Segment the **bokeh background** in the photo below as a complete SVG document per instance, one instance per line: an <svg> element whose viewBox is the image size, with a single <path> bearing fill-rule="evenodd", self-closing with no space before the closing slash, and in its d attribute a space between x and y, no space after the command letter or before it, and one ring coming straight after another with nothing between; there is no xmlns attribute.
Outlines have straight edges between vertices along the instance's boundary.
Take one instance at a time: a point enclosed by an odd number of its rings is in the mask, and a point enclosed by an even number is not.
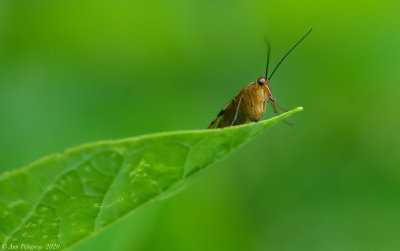
<svg viewBox="0 0 400 251"><path fill-rule="evenodd" d="M288 108L303 106L305 111L292 117L295 127L280 124L211 168L174 197L150 205L74 249L80 250L400 250L400 244L400 69L400 1L343 0L333 1L290 0L210 1L188 0L144 1L11 1L0 1L0 171L15 169L41 157L82 143L107 139L116 139L157 132L205 128L222 107L244 86L264 74L266 59L265 35L272 43L272 66L276 64L286 51L311 27L315 30L285 61L274 76L271 87L278 101ZM264 118L272 117L270 108Z"/></svg>

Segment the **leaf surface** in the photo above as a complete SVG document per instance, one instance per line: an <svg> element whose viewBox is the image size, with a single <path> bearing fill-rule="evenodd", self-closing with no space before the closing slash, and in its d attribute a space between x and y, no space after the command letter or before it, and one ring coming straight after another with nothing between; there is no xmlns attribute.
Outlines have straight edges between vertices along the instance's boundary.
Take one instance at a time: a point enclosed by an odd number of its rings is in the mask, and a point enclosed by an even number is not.
<svg viewBox="0 0 400 251"><path fill-rule="evenodd" d="M149 135L113 141L105 141L88 144L67 150L63 153L49 156L32 163L27 166L14 171L2 173L0 177L0 243L7 246L24 244L41 245L44 250L47 244L56 244L63 248L68 248L93 235L140 207L154 200L170 196L175 192L193 176L285 118L303 109L300 107L265 121L221 129L184 131Z"/></svg>

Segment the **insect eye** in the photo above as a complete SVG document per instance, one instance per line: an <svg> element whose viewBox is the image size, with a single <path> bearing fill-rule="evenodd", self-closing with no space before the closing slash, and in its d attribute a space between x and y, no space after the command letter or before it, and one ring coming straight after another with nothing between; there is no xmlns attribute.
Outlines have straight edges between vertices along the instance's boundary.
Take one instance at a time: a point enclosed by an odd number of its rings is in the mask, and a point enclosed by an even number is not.
<svg viewBox="0 0 400 251"><path fill-rule="evenodd" d="M262 77L261 79L258 79L257 82L259 85L263 85L265 81Z"/></svg>

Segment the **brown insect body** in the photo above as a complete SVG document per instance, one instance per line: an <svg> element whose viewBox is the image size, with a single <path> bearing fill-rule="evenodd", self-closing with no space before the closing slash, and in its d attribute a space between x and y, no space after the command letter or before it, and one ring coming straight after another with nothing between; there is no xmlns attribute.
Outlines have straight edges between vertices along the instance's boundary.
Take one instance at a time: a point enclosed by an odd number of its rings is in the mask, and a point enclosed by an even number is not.
<svg viewBox="0 0 400 251"><path fill-rule="evenodd" d="M268 51L266 73L265 77L259 77L256 82L253 82L249 84L244 88L221 110L217 116L211 123L208 128L222 128L230 126L238 125L247 123L249 120L253 122L258 122L266 110L266 104L270 102L275 113L278 113L276 106L285 111L276 101L270 89L270 80L276 70L289 53L313 30L311 29L308 33L299 40L286 54L277 65L269 77L268 76L268 70L270 50L270 45L267 39Z"/></svg>
<svg viewBox="0 0 400 251"><path fill-rule="evenodd" d="M273 97L271 92L269 90L268 81L265 81L266 84L262 86L255 82L250 83L237 94L221 111L218 115L212 122L208 128L213 128L215 127L222 128L230 126L244 124L249 121L256 122L260 120L260 118L265 112L267 100L269 96ZM260 77L259 79L264 79Z"/></svg>

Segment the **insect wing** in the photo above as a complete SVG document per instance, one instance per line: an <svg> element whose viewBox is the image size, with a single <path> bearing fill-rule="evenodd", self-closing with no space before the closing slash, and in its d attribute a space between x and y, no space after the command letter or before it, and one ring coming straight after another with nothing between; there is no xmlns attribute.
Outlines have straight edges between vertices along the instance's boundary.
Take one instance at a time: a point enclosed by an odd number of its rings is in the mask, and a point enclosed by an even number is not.
<svg viewBox="0 0 400 251"><path fill-rule="evenodd" d="M217 116L211 123L208 128L209 129L215 128L220 126L219 125L223 117L224 113L224 109L222 109Z"/></svg>

